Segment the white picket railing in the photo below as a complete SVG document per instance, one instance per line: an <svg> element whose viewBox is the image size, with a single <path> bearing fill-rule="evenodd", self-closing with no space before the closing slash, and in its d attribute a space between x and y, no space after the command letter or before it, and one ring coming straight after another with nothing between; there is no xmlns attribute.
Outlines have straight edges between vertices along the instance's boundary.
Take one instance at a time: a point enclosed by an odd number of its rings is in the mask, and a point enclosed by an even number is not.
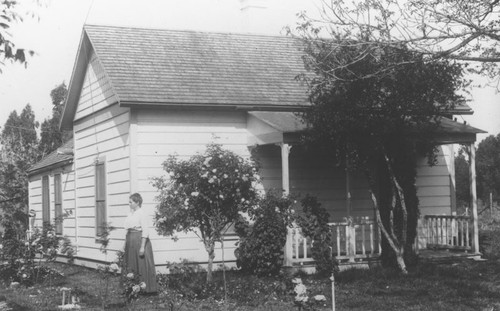
<svg viewBox="0 0 500 311"><path fill-rule="evenodd" d="M473 232L472 228L473 224L472 225L473 220L471 216L464 216L426 215L424 218L424 227L426 231L425 235L427 248L434 249L440 248L443 249L472 250L472 236Z"/></svg>
<svg viewBox="0 0 500 311"><path fill-rule="evenodd" d="M379 255L381 250L380 243L380 232L375 222L367 217L363 217L356 220L350 219L343 222L337 222L329 223L332 244L330 245L333 255L337 260L354 262L358 260L374 257ZM285 253L290 257L288 259L291 264L312 262L311 248L312 244L310 238L306 238L302 233L302 229L298 227L289 228L289 239L286 246L288 248Z"/></svg>

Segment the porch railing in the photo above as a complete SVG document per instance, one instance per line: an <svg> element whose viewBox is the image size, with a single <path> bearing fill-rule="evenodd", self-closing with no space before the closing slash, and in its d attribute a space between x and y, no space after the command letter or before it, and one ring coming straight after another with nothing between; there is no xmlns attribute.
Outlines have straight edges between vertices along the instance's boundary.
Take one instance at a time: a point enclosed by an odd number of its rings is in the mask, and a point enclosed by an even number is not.
<svg viewBox="0 0 500 311"><path fill-rule="evenodd" d="M329 223L330 229L332 254L338 261L345 261L354 262L358 260L377 256L381 253L380 240L380 232L375 222L365 217L354 220L350 219L343 222L335 222ZM310 238L305 237L302 233L302 229L298 227L289 228L289 230L286 253L289 254L289 260L291 264L301 264L313 261L311 251L312 243Z"/></svg>
<svg viewBox="0 0 500 311"><path fill-rule="evenodd" d="M472 239L473 231L473 218L470 216L457 216L453 215L449 216L441 215L426 215L424 218L424 227L426 231L425 237L427 248L434 249L450 249L465 250L467 251L472 250L473 237Z"/></svg>

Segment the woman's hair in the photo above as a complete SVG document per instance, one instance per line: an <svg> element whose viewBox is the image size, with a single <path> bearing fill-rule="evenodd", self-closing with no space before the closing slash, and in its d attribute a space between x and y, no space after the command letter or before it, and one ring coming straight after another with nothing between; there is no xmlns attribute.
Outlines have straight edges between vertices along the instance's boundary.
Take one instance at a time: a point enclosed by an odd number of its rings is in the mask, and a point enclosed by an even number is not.
<svg viewBox="0 0 500 311"><path fill-rule="evenodd" d="M142 206L143 199L142 198L140 194L139 193L135 193L131 195L129 196L131 197L129 197L132 201L136 203L140 206Z"/></svg>

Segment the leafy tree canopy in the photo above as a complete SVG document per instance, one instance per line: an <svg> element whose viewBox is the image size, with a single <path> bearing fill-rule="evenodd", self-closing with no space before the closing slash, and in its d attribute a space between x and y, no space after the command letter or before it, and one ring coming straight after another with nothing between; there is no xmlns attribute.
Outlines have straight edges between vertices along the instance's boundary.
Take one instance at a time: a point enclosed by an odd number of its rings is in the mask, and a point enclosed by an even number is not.
<svg viewBox="0 0 500 311"><path fill-rule="evenodd" d="M2 72L2 68L6 60L17 61L26 65L27 64L26 59L27 54L34 55L34 51L26 51L25 49L16 47L14 40L10 32L10 29L13 23L22 21L23 15L19 11L19 0L0 0L0 73Z"/></svg>
<svg viewBox="0 0 500 311"><path fill-rule="evenodd" d="M500 198L500 133L496 136L492 135L489 136L479 143L476 155L476 163L477 183L478 197L482 199L484 202L488 202L490 193L492 193L494 200L498 201Z"/></svg>
<svg viewBox="0 0 500 311"><path fill-rule="evenodd" d="M386 45L373 42L363 33L354 34L346 29L338 29L331 25L331 38L320 37L320 31L307 20L297 30L305 46L304 62L308 72L299 78L308 83L311 108L303 113L303 118L309 126L308 137L310 141L329 148L346 167L364 170L369 182L380 228L384 234L382 258L387 264L393 260L405 273L406 269L403 257L408 261L411 257L418 216L418 200L415 187L416 171L416 158L418 154L427 154L432 164L436 155L436 136L440 129L440 118L449 113L456 103L464 100L457 92L467 83L463 79L463 66L449 59L428 59L424 53L414 51L406 44Z"/></svg>
<svg viewBox="0 0 500 311"><path fill-rule="evenodd" d="M39 146L39 150L42 155L46 155L55 150L72 137L71 131L66 131L60 130L59 125L65 100L68 92L65 83L63 82L52 90L50 94L52 101L52 116L44 121L41 126L41 137Z"/></svg>
<svg viewBox="0 0 500 311"><path fill-rule="evenodd" d="M363 46L363 51L358 58L348 60L351 62L379 54L379 47L396 47L405 46L411 51L417 52L430 59L438 59L442 58L474 62L480 66L472 67L473 71L487 73L493 78L498 79L498 68L496 64L500 61L500 1L464 0L370 0L355 1L334 0L322 0L321 18L311 19L305 12L301 14L302 19L302 25L307 24L314 25L317 31L326 32L337 38L344 39L337 44L345 46L356 46L360 40L367 44Z"/></svg>

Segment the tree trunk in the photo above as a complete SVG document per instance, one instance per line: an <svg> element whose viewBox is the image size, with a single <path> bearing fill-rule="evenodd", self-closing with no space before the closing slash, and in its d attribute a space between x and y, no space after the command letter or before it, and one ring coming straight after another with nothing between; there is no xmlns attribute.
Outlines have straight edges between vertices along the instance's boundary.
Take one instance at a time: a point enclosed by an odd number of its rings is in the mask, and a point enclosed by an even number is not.
<svg viewBox="0 0 500 311"><path fill-rule="evenodd" d="M206 278L207 283L212 283L213 281L213 261L215 257L215 252L214 250L215 246L215 242L210 240L209 241L205 241L205 247L208 254L208 259L207 276L207 280Z"/></svg>

